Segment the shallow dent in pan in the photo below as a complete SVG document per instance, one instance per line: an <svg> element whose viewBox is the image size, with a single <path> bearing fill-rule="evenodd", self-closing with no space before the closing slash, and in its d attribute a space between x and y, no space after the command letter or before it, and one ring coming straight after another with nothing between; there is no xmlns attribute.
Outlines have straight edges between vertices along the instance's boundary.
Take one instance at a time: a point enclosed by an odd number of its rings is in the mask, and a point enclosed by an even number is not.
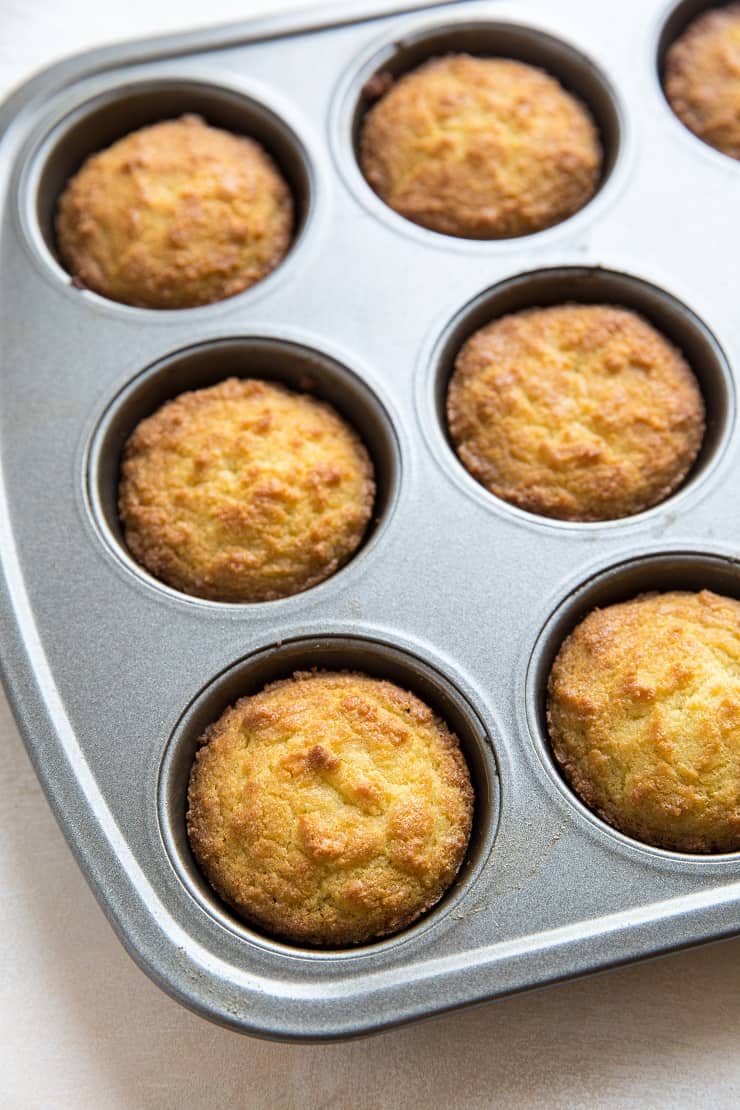
<svg viewBox="0 0 740 1110"><path fill-rule="evenodd" d="M163 843L178 877L195 901L220 925L244 939L283 954L321 958L354 957L381 952L414 938L437 922L464 899L490 854L499 821L499 786L497 768L490 737L470 702L436 667L405 650L377 639L338 635L320 636L284 641L251 654L215 678L192 701L177 724L165 750L158 783L158 814ZM394 682L427 702L457 736L470 771L475 797L473 824L469 845L458 875L440 901L414 924L390 937L344 949L308 948L274 939L249 926L226 905L205 880L191 852L186 831L187 790L190 771L202 732L239 698L258 692L268 683L313 668L328 670L353 670Z"/></svg>
<svg viewBox="0 0 740 1110"><path fill-rule="evenodd" d="M635 557L601 571L571 591L555 609L547 620L535 644L528 667L525 698L529 730L538 755L551 779L572 806L611 838L624 845L662 860L683 861L704 866L729 861L737 864L740 853L686 853L655 847L621 833L589 809L572 790L553 755L549 740L546 712L548 678L556 656L565 639L592 610L629 600L645 592L678 590L697 591L707 589L717 594L740 599L740 558L687 551L679 551Z"/></svg>
<svg viewBox="0 0 740 1110"><path fill-rule="evenodd" d="M437 343L431 358L431 389L434 449L441 454L441 461L464 485L466 490L522 520L564 529L590 530L616 527L643 519L660 510L706 477L725 449L734 425L735 395L732 374L726 358L715 337L694 312L669 293L640 278L615 271L588 267L561 267L522 274L506 280L479 295L452 319ZM706 428L699 454L681 487L664 501L634 516L596 522L571 522L527 512L497 498L477 482L459 460L450 437L446 414L447 391L457 355L471 335L497 318L526 309L567 303L616 305L638 312L684 354L698 381L706 409Z"/></svg>
<svg viewBox="0 0 740 1110"><path fill-rule="evenodd" d="M89 156L102 150L134 130L186 114L198 114L215 127L256 139L272 157L289 185L294 200L295 220L292 243L278 270L284 267L306 228L313 206L313 176L307 151L291 127L272 109L243 93L203 82L171 79L131 84L107 91L78 107L58 123L42 142L22 185L31 206L30 229L45 258L68 284L71 280L58 258L54 225L57 202L67 183ZM161 311L121 305L125 310L138 312ZM238 296L243 296L270 279L269 275Z"/></svg>
<svg viewBox="0 0 740 1110"><path fill-rule="evenodd" d="M149 585L187 603L218 609L280 604L301 598L301 592L272 602L239 603L210 601L181 593L152 576L132 558L125 544L117 507L121 457L124 445L138 423L182 392L212 386L230 377L253 378L277 382L297 391L306 392L332 405L358 433L372 458L376 485L376 496L372 516L362 544L344 566L308 592L325 589L369 549L391 516L400 489L401 463L398 442L390 416L379 398L360 378L333 357L291 341L273 337L245 337L211 341L181 350L155 363L127 385L106 409L92 438L88 454L87 473L88 502L97 530L113 554L131 571Z"/></svg>
<svg viewBox="0 0 740 1110"><path fill-rule="evenodd" d="M396 79L431 58L454 53L466 53L481 57L502 57L516 60L544 69L589 109L598 130L603 150L602 175L595 194L585 206L562 223L566 223L591 205L611 177L619 159L624 140L624 117L613 89L601 70L585 55L565 42L538 29L503 21L466 19L454 24L427 25L412 29L375 50L369 58L355 66L344 94L344 109L338 124L337 142L342 160L351 171L352 184L396 223L438 240L489 248L526 238L485 240L463 239L445 235L417 225L394 212L372 190L360 168L359 151L364 116L378 99L369 94L373 80L388 75ZM546 228L530 234L541 235L552 229Z"/></svg>

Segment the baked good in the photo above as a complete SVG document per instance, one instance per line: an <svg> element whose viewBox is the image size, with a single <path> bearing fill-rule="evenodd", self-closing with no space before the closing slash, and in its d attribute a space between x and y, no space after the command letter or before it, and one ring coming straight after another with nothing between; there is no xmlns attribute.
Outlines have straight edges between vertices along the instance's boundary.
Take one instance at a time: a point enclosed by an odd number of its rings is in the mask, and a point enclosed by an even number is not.
<svg viewBox="0 0 740 1110"><path fill-rule="evenodd" d="M740 601L708 592L672 592L649 594L590 613L563 643L549 677L547 716L553 751L569 783L584 802L607 822L632 837L666 849L699 853L740 851Z"/></svg>
<svg viewBox="0 0 740 1110"><path fill-rule="evenodd" d="M471 829L473 796L469 773L455 736L424 702L394 684L358 673L317 671L298 673L238 702L205 732L190 775L187 826L194 857L217 892L247 921L280 938L323 947L355 945L403 929L439 900L462 864Z"/></svg>
<svg viewBox="0 0 740 1110"><path fill-rule="evenodd" d="M664 85L667 98L673 110L686 127L706 143L735 159L740 159L740 3L732 3L706 11L695 19L667 51L664 72Z"/></svg>
<svg viewBox="0 0 740 1110"><path fill-rule="evenodd" d="M587 108L543 70L514 60L461 54L432 59L400 78L366 114L361 134L360 165L370 185L389 206L413 222L449 235L477 239L507 238L535 232L564 220L586 204L598 188L603 157L598 134Z"/></svg>
<svg viewBox="0 0 740 1110"><path fill-rule="evenodd" d="M549 517L575 521L595 521L620 518L645 510L665 499L682 484L700 449L704 428L704 405L696 379L680 352L638 314L616 306L567 304L509 314L480 329L465 343L457 358L447 397L448 424L453 444L463 464L491 493L523 509Z"/></svg>
<svg viewBox="0 0 740 1110"><path fill-rule="evenodd" d="M359 437L333 408L309 395L294 392L278 384L232 378L212 387L182 394L139 423L124 448L118 506L127 545L135 559L156 577L184 593L218 601L251 602L271 600L300 592L326 579L349 559L361 542L371 515L375 492L372 463Z"/></svg>
<svg viewBox="0 0 740 1110"><path fill-rule="evenodd" d="M205 305L244 291L271 272L285 256L292 237L293 203L290 190L273 161L256 141L208 126L199 116L188 115L133 131L107 149L88 158L60 195L56 218L57 242L62 262L77 283L115 301L139 307L171 309Z"/></svg>

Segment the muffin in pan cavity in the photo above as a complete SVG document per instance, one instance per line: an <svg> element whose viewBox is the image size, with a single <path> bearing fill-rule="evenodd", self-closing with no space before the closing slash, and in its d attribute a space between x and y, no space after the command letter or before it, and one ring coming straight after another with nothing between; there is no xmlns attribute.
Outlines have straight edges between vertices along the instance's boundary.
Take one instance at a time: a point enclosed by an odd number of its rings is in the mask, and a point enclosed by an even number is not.
<svg viewBox="0 0 740 1110"><path fill-rule="evenodd" d="M696 18L671 46L666 53L664 69L664 85L667 98L674 112L689 130L706 143L732 158L740 160L740 3L736 2L710 9Z"/></svg>
<svg viewBox="0 0 740 1110"><path fill-rule="evenodd" d="M68 183L59 200L56 215L56 239L61 260L76 282L112 300L134 306L158 309L177 309L211 304L244 291L268 275L280 263L290 247L293 231L293 200L289 186L270 156L256 140L209 126L198 115L185 115L136 130L88 159Z"/></svg>
<svg viewBox="0 0 740 1110"><path fill-rule="evenodd" d="M195 858L214 889L247 921L281 939L321 947L347 947L400 931L437 903L454 879L465 856L472 825L473 793L470 775L456 737L422 700L391 682L355 672L301 671L237 702L204 732L189 779L187 831Z"/></svg>
<svg viewBox="0 0 740 1110"><path fill-rule="evenodd" d="M563 643L553 665L548 681L547 718L552 749L568 783L580 798L603 819L627 835L656 847L690 853L718 853L740 851L740 601L708 591L674 591L647 594L591 612Z"/></svg>
<svg viewBox="0 0 740 1110"><path fill-rule="evenodd" d="M430 59L394 82L365 116L360 137L360 164L367 181L387 205L411 221L447 235L473 239L498 239L525 235L557 224L583 207L598 190L602 169L602 149L596 126L586 106L540 68L512 59L453 54Z"/></svg>
<svg viewBox="0 0 740 1110"><path fill-rule="evenodd" d="M471 335L458 353L447 396L447 418L451 440L464 467L491 493L520 508L543 516L570 521L593 522L628 517L660 503L681 485L700 451L704 430L704 403L696 378L678 349L636 312L618 306L594 304L566 304L524 310L500 317Z"/></svg>
<svg viewBox="0 0 740 1110"><path fill-rule="evenodd" d="M135 559L157 578L186 594L222 602L264 602L301 592L329 577L352 556L362 541L373 510L375 491L373 463L357 433L329 404L272 382L231 378L216 385L182 394L139 423L124 446L119 492L119 509L126 545Z"/></svg>

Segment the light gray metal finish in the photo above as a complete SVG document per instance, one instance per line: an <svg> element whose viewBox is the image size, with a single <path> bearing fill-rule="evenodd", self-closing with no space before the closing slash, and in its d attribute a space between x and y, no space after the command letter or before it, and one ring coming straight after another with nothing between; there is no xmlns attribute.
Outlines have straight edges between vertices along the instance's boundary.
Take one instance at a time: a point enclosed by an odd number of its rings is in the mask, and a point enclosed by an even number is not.
<svg viewBox="0 0 740 1110"><path fill-rule="evenodd" d="M95 52L57 66L20 89L3 108L0 401L1 650L4 680L40 781L96 895L134 958L164 989L202 1014L252 1035L310 1040L356 1035L740 930L740 855L700 858L649 849L611 831L575 800L550 760L541 717L547 668L563 635L586 609L650 588L707 586L740 597L739 437L735 428L740 272L736 219L740 166L694 139L670 113L658 81L657 56L669 7L644 0L472 3L348 7L346 16L282 19ZM204 885L190 859L183 828L184 784L197 730L235 695L306 664L352 665L394 677L430 699L458 730L472 765L478 799L472 849L460 880L437 910L400 936L353 951L318 953L276 943L237 922ZM316 389L354 420L376 459L380 491L378 520L362 552L335 577L305 594L264 605L220 605L183 597L138 570L121 543L115 516L116 452L135 419L182 388L256 369L296 383L308 366ZM492 499L459 465L446 440L441 402L453 352L468 332L497 311L570 298L626 302L647 314L685 349L700 378L710 418L705 450L686 487L663 505L626 521L583 526L540 519ZM362 82L379 67L402 68L428 53L452 48L511 53L547 66L589 102L603 132L609 173L596 199L572 219L540 234L505 242L463 242L427 232L387 210L360 177L353 150ZM252 291L216 305L182 312L136 310L75 289L53 256L52 211L59 188L87 153L145 121L186 110L259 135L279 158L299 201L300 235L285 264Z"/></svg>

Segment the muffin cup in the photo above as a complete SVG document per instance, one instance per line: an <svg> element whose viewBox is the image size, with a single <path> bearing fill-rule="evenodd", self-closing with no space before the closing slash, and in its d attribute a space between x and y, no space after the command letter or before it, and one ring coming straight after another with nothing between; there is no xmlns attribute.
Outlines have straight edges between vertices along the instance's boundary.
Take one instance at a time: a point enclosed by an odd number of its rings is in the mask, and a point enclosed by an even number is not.
<svg viewBox="0 0 740 1110"><path fill-rule="evenodd" d="M373 52L357 61L346 76L338 96L334 124L335 149L339 163L352 190L376 215L389 221L396 229L437 244L453 245L459 249L492 250L548 233L572 221L588 210L611 177L619 159L624 140L625 122L617 97L607 78L590 59L570 45L536 28L495 20L475 20L463 18L455 23L431 21L411 23L403 34L377 45ZM359 163L360 138L365 114L378 98L372 95L374 86L380 88L388 77L396 79L432 58L457 53L467 53L474 56L510 58L543 69L586 106L594 119L603 150L601 178L594 197L580 210L558 224L523 236L490 240L463 239L419 226L395 212L379 198L366 180Z"/></svg>
<svg viewBox="0 0 740 1110"><path fill-rule="evenodd" d="M656 74L665 106L672 122L680 130L676 133L688 141L694 154L707 159L732 171L732 166L738 167L738 161L691 130L676 113L666 94L665 85L667 53L673 45L689 28L692 23L706 13L725 7L731 1L719 2L715 0L682 0L671 9L661 24L658 35L655 54Z"/></svg>
<svg viewBox="0 0 740 1110"><path fill-rule="evenodd" d="M666 53L675 40L679 37L698 16L711 9L721 6L716 0L680 0L668 12L661 25L657 47L657 63L659 75L662 79Z"/></svg>
<svg viewBox="0 0 740 1110"><path fill-rule="evenodd" d="M233 607L242 603L209 601L183 594L150 575L130 554L125 544L117 503L121 458L124 445L139 422L179 394L217 384L230 377L253 378L277 382L297 391L308 393L332 405L359 434L373 462L376 493L372 517L361 545L346 565L350 565L369 546L392 514L400 481L400 451L393 424L384 405L365 383L331 356L276 337L245 337L210 341L167 356L143 372L121 391L99 420L88 451L87 474L89 506L98 532L116 558L150 585L190 604ZM332 581L334 575L311 589L318 589Z"/></svg>
<svg viewBox="0 0 740 1110"><path fill-rule="evenodd" d="M556 528L587 530L623 527L659 512L702 482L722 456L734 426L736 400L733 378L725 354L709 328L686 306L669 293L636 276L600 268L565 266L517 275L480 294L455 315L438 338L426 366L422 366L420 409L424 414L430 446L441 463L463 488L493 509L514 515L519 521ZM639 313L683 353L698 381L706 409L706 426L699 454L679 489L658 505L630 517L594 522L571 522L537 515L508 504L485 489L465 468L455 453L447 423L446 407L447 391L457 355L472 334L499 317L527 309L567 303L616 305Z"/></svg>
<svg viewBox="0 0 740 1110"><path fill-rule="evenodd" d="M243 938L279 951L306 954L319 959L361 955L385 950L417 935L445 917L466 895L491 853L498 825L499 809L499 778L491 741L477 712L459 689L432 664L393 644L369 637L318 634L315 638L282 641L251 654L214 678L194 699L183 714L170 739L161 764L158 789L158 816L164 845L177 875L200 907L224 927ZM206 881L193 856L186 832L187 788L191 768L203 731L241 697L256 693L273 681L312 669L332 671L355 671L390 681L421 698L446 723L458 739L470 772L474 793L473 825L467 850L457 876L439 902L408 927L391 936L346 949L308 948L271 938L246 924L224 903Z"/></svg>
<svg viewBox="0 0 740 1110"><path fill-rule="evenodd" d="M629 559L601 570L573 589L556 607L546 622L534 646L527 671L525 698L529 731L541 762L552 781L575 810L597 829L623 846L669 861L680 860L701 866L738 861L740 853L688 853L653 846L623 834L598 816L577 796L564 776L551 748L546 713L548 679L555 659L565 639L591 611L629 600L648 592L712 590L716 594L740 599L740 561L730 556L712 555L689 551L679 551L668 553L651 553Z"/></svg>
<svg viewBox="0 0 740 1110"><path fill-rule="evenodd" d="M255 139L269 153L290 188L294 206L294 224L292 241L276 272L284 269L302 237L314 209L314 174L307 150L292 128L272 109L240 91L200 81L171 78L148 81L110 89L76 107L42 138L29 162L20 188L25 200L23 217L27 232L41 259L67 286L75 283L59 260L54 223L58 200L66 185L87 158L140 128L189 114L201 115L208 125ZM148 309L122 304L87 290L77 290L89 298L128 312L163 314L197 311L213 307L207 304L194 309ZM241 297L262 286L274 275L270 274L237 296Z"/></svg>

